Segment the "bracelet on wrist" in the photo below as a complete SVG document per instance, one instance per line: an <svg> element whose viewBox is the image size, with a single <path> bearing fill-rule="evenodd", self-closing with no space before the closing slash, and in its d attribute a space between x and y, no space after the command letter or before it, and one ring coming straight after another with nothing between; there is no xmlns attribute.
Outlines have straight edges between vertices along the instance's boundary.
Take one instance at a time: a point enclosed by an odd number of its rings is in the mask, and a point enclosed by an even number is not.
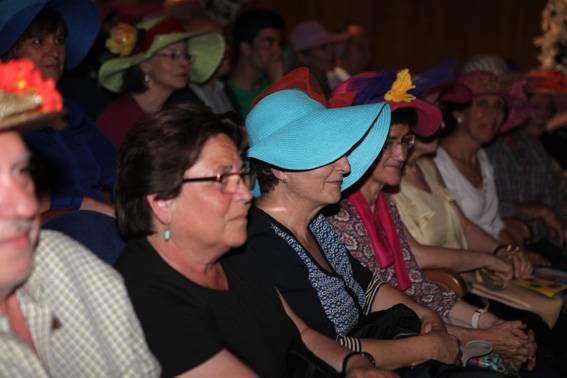
<svg viewBox="0 0 567 378"><path fill-rule="evenodd" d="M492 254L495 255L496 255L502 250L507 251L505 252L517 251L521 248L520 247L515 245L509 244L499 244L493 249Z"/></svg>
<svg viewBox="0 0 567 378"><path fill-rule="evenodd" d="M347 354L344 358L342 363L342 367L340 375L341 377L345 377L346 375L346 370L348 363L351 358L355 356L360 355L366 358L371 366L374 367L376 366L375 360L371 354L367 352L361 351L363 352L351 352Z"/></svg>
<svg viewBox="0 0 567 378"><path fill-rule="evenodd" d="M486 313L488 310L484 308L478 308L473 312L471 320L471 326L476 329L479 328L480 319L482 315Z"/></svg>

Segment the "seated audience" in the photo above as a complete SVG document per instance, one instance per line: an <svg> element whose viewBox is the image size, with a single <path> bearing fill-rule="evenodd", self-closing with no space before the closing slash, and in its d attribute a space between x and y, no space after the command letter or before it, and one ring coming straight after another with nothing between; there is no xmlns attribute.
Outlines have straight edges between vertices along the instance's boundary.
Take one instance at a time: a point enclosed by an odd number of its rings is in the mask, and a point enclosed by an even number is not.
<svg viewBox="0 0 567 378"><path fill-rule="evenodd" d="M61 99L52 84L41 81L39 72L34 71L30 61L12 61L0 65L0 93L2 112L0 120L0 235L0 371L3 377L159 377L160 368L148 348L120 277L116 272L79 244L58 232L39 230L39 206L34 193L34 184L30 174L30 155L19 133L21 127L43 124L61 110Z"/></svg>
<svg viewBox="0 0 567 378"><path fill-rule="evenodd" d="M283 73L283 45L285 26L285 22L279 14L271 10L259 9L250 9L243 12L236 18L233 29L234 64L227 82L238 102L241 115L246 116L250 110L253 99L258 95L269 85L280 78Z"/></svg>
<svg viewBox="0 0 567 378"><path fill-rule="evenodd" d="M349 37L349 33L335 34L328 32L322 24L317 21L305 21L298 24L292 31L290 35L290 42L293 53L293 67L299 67L303 66L307 67L318 82L322 89L325 96L329 97L331 93L331 87L327 78L327 73L333 69L335 65L335 48L338 43L346 41Z"/></svg>
<svg viewBox="0 0 567 378"><path fill-rule="evenodd" d="M361 25L355 24L351 24L345 29L349 36L347 40L342 43L338 43L336 49L337 57L335 66L327 75L331 89L335 88L339 83L355 75L369 70L372 57L372 48L370 39L367 32Z"/></svg>
<svg viewBox="0 0 567 378"><path fill-rule="evenodd" d="M510 269L505 262L495 257L473 252L466 254L460 259L457 252L448 249L438 250L431 249L418 259L414 254L415 247L412 243L389 196L383 192L384 187L398 185L408 152L414 144L415 136L410 131L425 137L433 135L440 125L441 113L433 106L417 99L406 91L414 88L407 70L402 70L397 75L392 70L374 74L368 73L351 78L336 88L332 102L337 103L346 92L347 99L357 105L387 100L393 109L389 136L379 158L359 185L355 186L348 197L340 202L340 209L328 218L352 256L390 285L396 287L420 303L431 308L451 323L468 326L473 328L450 327L449 332L457 336L464 343L472 339L483 339L493 343L495 350L503 355L506 361L518 366L527 361L532 369L535 349L531 333L523 333L521 322L504 322L491 313L474 307L458 299L452 291L443 288L425 278L421 270L423 261L436 267L449 267L464 271L486 266L510 275ZM432 264L430 254L436 254L436 260Z"/></svg>
<svg viewBox="0 0 567 378"><path fill-rule="evenodd" d="M41 212L51 209L77 209L92 210L113 215L114 209L107 199L113 186L116 166L116 153L114 147L97 129L94 123L85 113L79 105L69 100L65 100L65 111L67 116L65 122L59 121L46 122L44 126L24 133L24 138L40 163L42 172L48 182L43 184L50 193L41 193ZM99 30L96 8L91 0L67 1L63 2L50 0L33 2L0 2L0 32L2 36L0 44L0 54L3 60L26 58L33 61L46 79L50 78L57 84L64 70L76 66L87 53Z"/></svg>
<svg viewBox="0 0 567 378"><path fill-rule="evenodd" d="M224 40L219 33L187 33L181 23L172 19L164 18L142 25L148 29L140 32L133 26L122 23L114 27L107 42L110 51L119 56L104 62L99 71L99 83L110 91L123 93L97 117L97 126L111 141L116 147L120 146L134 122L146 114L151 114L160 111L172 93L176 90L185 88L188 82L204 83L212 76L222 61L224 54Z"/></svg>
<svg viewBox="0 0 567 378"><path fill-rule="evenodd" d="M236 146L241 145L242 137L234 127L222 122L206 109L192 105L180 105L142 119L136 124L123 144L120 157L117 190L117 214L120 231L128 242L116 265L122 274L151 349L162 365L164 376L210 377L294 377L301 365L291 357L298 354L313 362L330 377L343 369L344 373L375 373L368 376L393 377L392 373L372 370L372 360L362 353L353 354L330 339L312 331L283 304L274 288L243 270L227 253L246 241L247 214L252 197L248 186L253 182ZM304 348L302 341L316 355L328 364L323 363Z"/></svg>
<svg viewBox="0 0 567 378"><path fill-rule="evenodd" d="M249 236L245 251L238 257L251 274L260 275L273 283L295 312L313 328L356 350L363 350L372 354L380 367L398 368L431 360L453 363L452 346L456 338L447 334L445 327L438 315L388 285L377 280L351 256L321 212L326 205L338 203L342 190L346 190L360 178L372 164L386 138L389 125L389 110L387 105L378 104L330 109L326 109L324 97L314 80L302 71L295 69L266 91L245 120L250 139L249 155L257 169L260 195L250 213ZM413 333L411 337L392 340L381 340L369 335L350 334L368 320L367 315L381 310L394 311L400 303L414 310L432 332L425 331ZM417 374L418 370L406 371L402 369L401 374ZM400 319L393 313L392 322Z"/></svg>

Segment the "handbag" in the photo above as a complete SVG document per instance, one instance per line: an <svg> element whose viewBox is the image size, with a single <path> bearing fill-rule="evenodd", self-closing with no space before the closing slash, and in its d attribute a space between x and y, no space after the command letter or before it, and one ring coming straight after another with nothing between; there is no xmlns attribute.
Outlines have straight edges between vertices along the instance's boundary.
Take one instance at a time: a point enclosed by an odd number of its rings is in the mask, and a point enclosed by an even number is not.
<svg viewBox="0 0 567 378"><path fill-rule="evenodd" d="M396 304L389 309L371 313L364 317L351 331L348 336L359 338L396 339L420 335L421 327L421 321L415 312L403 304ZM430 360L414 366L397 369L395 372L403 378L491 378L501 378L505 376L500 372L472 366L465 366L449 365L438 361Z"/></svg>

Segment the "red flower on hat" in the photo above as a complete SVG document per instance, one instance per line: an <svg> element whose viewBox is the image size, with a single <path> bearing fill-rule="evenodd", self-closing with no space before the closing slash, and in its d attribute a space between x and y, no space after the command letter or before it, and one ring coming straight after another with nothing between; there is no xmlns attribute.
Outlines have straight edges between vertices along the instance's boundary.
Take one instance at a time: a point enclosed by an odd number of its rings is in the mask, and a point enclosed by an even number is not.
<svg viewBox="0 0 567 378"><path fill-rule="evenodd" d="M60 111L63 106L62 98L56 88L54 81L51 79L44 80L39 72L31 61L25 60L12 60L0 65L0 91L22 95L37 95L41 100L40 112Z"/></svg>

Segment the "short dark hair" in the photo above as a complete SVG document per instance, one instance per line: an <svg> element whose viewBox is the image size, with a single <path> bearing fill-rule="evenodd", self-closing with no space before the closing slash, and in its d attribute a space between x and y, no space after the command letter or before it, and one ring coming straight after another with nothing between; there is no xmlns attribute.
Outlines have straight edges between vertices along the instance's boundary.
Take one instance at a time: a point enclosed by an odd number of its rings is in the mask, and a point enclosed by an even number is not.
<svg viewBox="0 0 567 378"><path fill-rule="evenodd" d="M408 107L402 107L404 108L399 108L395 110L391 113L391 118L390 125L399 124L403 124L407 125L412 129L417 123L418 117L417 112L414 108Z"/></svg>
<svg viewBox="0 0 567 378"><path fill-rule="evenodd" d="M142 70L139 65L135 65L125 70L123 77L123 81L120 90L123 93L140 93L145 92L148 88L145 81L145 74Z"/></svg>
<svg viewBox="0 0 567 378"><path fill-rule="evenodd" d="M251 161L254 172L258 181L261 193L264 194L269 193L275 186L279 181L273 174L271 170L273 166L261 161L253 159Z"/></svg>
<svg viewBox="0 0 567 378"><path fill-rule="evenodd" d="M266 9L249 9L238 15L233 26L233 35L234 55L236 60L238 60L239 52L239 46L241 42L252 43L257 35L262 29L273 28L282 31L282 34L285 30L285 22L281 15L280 15L274 11Z"/></svg>
<svg viewBox="0 0 567 378"><path fill-rule="evenodd" d="M116 209L118 225L121 236L127 240L153 234L152 211L145 197L150 194L155 194L158 199L171 199L179 196L185 171L196 163L204 145L210 138L223 133L236 143L243 137L239 135L242 130L222 121L207 108L193 104L171 106L157 113L146 116L137 122L130 131L120 149L116 190Z"/></svg>
<svg viewBox="0 0 567 378"><path fill-rule="evenodd" d="M45 7L38 13L28 27L10 49L6 52L2 58L5 60L17 58L18 51L22 43L31 38L38 36L42 36L55 33L59 30L62 30L65 37L67 36L67 31L65 23L60 14L55 10L49 7Z"/></svg>

